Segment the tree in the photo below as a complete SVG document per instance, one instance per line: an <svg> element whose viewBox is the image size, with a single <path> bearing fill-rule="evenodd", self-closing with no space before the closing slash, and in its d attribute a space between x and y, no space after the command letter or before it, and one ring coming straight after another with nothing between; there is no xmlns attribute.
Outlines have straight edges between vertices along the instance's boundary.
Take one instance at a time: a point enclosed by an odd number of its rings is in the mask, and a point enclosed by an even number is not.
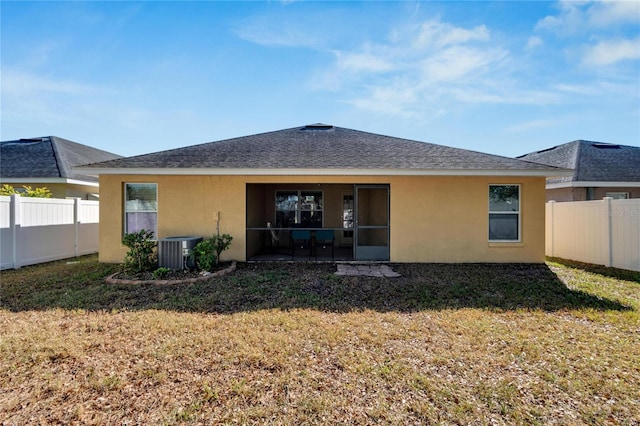
<svg viewBox="0 0 640 426"><path fill-rule="evenodd" d="M25 192L20 192L16 190L12 185L4 184L0 189L0 196L8 196L16 194L22 196L26 197L41 198L51 198L53 193L45 187L39 187L34 189L30 186L26 185L23 186Z"/></svg>

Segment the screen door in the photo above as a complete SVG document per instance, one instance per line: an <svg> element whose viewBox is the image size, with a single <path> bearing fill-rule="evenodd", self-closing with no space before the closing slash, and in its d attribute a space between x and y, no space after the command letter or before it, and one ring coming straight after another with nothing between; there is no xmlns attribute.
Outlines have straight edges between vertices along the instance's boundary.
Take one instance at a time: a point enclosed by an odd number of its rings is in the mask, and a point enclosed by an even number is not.
<svg viewBox="0 0 640 426"><path fill-rule="evenodd" d="M389 187L385 185L355 185L355 217L356 215L354 238L354 254L355 260L385 261L389 261Z"/></svg>

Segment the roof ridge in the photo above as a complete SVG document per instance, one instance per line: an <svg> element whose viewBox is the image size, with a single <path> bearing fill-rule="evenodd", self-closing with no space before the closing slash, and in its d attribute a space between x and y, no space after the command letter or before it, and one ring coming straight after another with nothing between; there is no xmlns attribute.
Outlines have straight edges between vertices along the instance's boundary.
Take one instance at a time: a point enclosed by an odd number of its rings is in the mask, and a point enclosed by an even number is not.
<svg viewBox="0 0 640 426"><path fill-rule="evenodd" d="M584 145L591 142L583 140L577 140L577 147L575 151L575 160L574 174L573 178L575 181L579 181L580 171L581 173L582 154Z"/></svg>
<svg viewBox="0 0 640 426"><path fill-rule="evenodd" d="M63 156L59 149L55 140L55 136L46 136L52 149L56 168L58 171L59 177L66 177L66 170L63 171L61 168L61 162L64 166L62 159Z"/></svg>
<svg viewBox="0 0 640 426"><path fill-rule="evenodd" d="M572 180L576 180L578 173L579 164L582 150L581 151L582 146L586 141L579 139L558 145L552 148L543 150L543 152L550 152L554 149L566 147L570 150L571 155L569 159L569 163L565 165L566 168L573 169L574 173L573 172Z"/></svg>

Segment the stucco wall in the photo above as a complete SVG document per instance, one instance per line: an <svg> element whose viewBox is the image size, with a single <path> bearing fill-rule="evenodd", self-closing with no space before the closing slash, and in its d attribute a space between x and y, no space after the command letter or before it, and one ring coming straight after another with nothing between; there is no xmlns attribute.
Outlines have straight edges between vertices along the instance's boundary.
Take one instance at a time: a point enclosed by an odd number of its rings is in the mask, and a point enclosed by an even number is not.
<svg viewBox="0 0 640 426"><path fill-rule="evenodd" d="M158 184L158 238L180 235L210 236L216 229L216 212L220 212L220 232L232 234L234 239L230 249L222 255L224 259L246 260L246 192L247 184L291 183L304 184L390 184L390 261L397 262L544 262L545 178L442 177L316 176L148 176L104 175L100 177L100 262L122 262L127 249L121 243L123 228L123 183L153 182ZM488 243L488 184L521 184L521 199L522 241L518 243Z"/></svg>
<svg viewBox="0 0 640 426"><path fill-rule="evenodd" d="M123 232L124 183L139 183L150 182L158 184L158 238L173 236L212 236L216 230L217 212L220 212L220 232L231 234L234 238L231 247L225 254L225 258L244 260L245 254L245 180L240 177L206 176L150 176L104 175L100 177L101 190L100 195L100 262L122 262L127 248L121 244Z"/></svg>
<svg viewBox="0 0 640 426"><path fill-rule="evenodd" d="M391 187L391 261L410 262L530 262L539 263L544 262L544 244L545 216L544 210L545 190L545 181L541 178L441 177L398 177ZM488 188L489 184L521 184L521 243L488 243Z"/></svg>

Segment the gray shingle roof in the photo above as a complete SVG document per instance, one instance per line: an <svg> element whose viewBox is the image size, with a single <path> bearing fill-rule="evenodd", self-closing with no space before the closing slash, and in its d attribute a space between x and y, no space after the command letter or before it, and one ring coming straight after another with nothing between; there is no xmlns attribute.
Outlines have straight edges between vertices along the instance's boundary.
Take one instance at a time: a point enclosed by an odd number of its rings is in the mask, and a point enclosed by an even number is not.
<svg viewBox="0 0 640 426"><path fill-rule="evenodd" d="M517 158L574 170L573 176L550 179L549 183L557 183L574 181L613 182L640 182L640 147L613 144L581 140L578 140L547 149L524 155Z"/></svg>
<svg viewBox="0 0 640 426"><path fill-rule="evenodd" d="M5 178L64 178L96 182L96 177L75 173L73 167L81 165L120 158L121 156L54 136L26 139L0 142L0 177Z"/></svg>
<svg viewBox="0 0 640 426"><path fill-rule="evenodd" d="M115 160L91 165L84 169L94 168L108 174L108 169L256 169L385 169L450 170L492 170L549 171L552 167L526 161L438 145L326 125L316 124L241 137Z"/></svg>

